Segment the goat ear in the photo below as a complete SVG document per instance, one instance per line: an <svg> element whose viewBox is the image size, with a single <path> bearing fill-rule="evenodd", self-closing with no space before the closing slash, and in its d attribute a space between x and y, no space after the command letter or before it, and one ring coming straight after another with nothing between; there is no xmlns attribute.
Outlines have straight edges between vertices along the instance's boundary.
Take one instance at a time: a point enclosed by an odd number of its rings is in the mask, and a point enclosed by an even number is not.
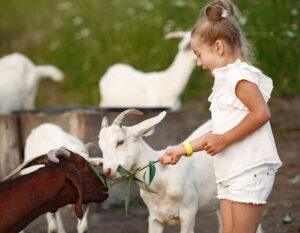
<svg viewBox="0 0 300 233"><path fill-rule="evenodd" d="M136 138L140 137L141 136L147 136L151 135L154 131L154 126L158 124L166 115L166 112L164 111L157 116L146 120L136 125L131 127L132 133L132 135Z"/></svg>
<svg viewBox="0 0 300 233"><path fill-rule="evenodd" d="M105 115L102 120L101 127L102 128L108 127L108 119Z"/></svg>
<svg viewBox="0 0 300 233"><path fill-rule="evenodd" d="M71 182L77 191L78 197L76 201L75 207L75 211L76 215L79 219L82 219L83 217L82 202L83 204L83 182L78 173L77 172L73 172L73 173L67 175L68 178Z"/></svg>

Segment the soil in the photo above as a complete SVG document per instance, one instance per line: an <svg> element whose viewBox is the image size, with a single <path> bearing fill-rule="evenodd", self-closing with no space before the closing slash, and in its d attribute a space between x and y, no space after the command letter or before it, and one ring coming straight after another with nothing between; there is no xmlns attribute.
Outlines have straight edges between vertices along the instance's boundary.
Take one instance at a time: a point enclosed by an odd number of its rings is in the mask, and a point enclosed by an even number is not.
<svg viewBox="0 0 300 233"><path fill-rule="evenodd" d="M300 99L273 99L270 105L272 117L271 123L279 154L284 165L278 171L273 189L267 203L264 208L263 215L261 222L265 233L300 233L300 165L299 161L300 155ZM147 222L148 214L147 209L143 203L139 202L135 207L130 209L129 216L125 216L124 208L120 206L113 208L106 209L100 204L91 204L91 210L89 216L89 227L88 232L93 233L147 233ZM218 226L215 212L208 212L196 217L195 233L211 233L218 232ZM208 119L209 115L205 104L201 105L196 101L185 104L182 109L186 114L189 121L198 120L200 117ZM75 210L65 207L62 212L64 224L67 232L76 232ZM47 232L47 224L44 216L41 216L25 229L26 233L37 233ZM166 226L164 233L179 232L179 226ZM288 213L292 220L284 224L283 219ZM117 202L114 206L118 206Z"/></svg>

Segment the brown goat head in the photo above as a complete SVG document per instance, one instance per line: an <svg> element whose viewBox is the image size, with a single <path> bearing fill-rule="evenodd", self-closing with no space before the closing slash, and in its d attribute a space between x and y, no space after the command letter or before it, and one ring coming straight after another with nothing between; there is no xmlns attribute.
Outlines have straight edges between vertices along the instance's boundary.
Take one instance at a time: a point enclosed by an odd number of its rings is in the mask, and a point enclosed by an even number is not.
<svg viewBox="0 0 300 233"><path fill-rule="evenodd" d="M70 157L68 158L60 157L60 165L65 167L65 171L66 177L76 190L77 192L77 197L75 205L75 211L78 218L82 219L83 215L82 206L83 203L96 202L103 202L108 196L108 192L107 194L108 189L97 176L91 168L88 163L83 157L78 154L66 149L66 150L70 152ZM57 164L50 163L45 167L50 166L57 166Z"/></svg>
<svg viewBox="0 0 300 233"><path fill-rule="evenodd" d="M106 185L100 180L91 168L86 160L78 154L71 151L60 150L58 156L60 159L59 163L55 163L49 162L47 155L39 156L22 164L14 171L2 182L0 182L0 232L14 233L18 232L39 216L47 212L54 212L59 208L69 204L75 204L75 210L77 217L81 219L83 217L82 204L92 202L103 202L108 196ZM11 179L23 168L38 164L46 164L45 166L33 172ZM70 155L66 158L62 158L60 153Z"/></svg>

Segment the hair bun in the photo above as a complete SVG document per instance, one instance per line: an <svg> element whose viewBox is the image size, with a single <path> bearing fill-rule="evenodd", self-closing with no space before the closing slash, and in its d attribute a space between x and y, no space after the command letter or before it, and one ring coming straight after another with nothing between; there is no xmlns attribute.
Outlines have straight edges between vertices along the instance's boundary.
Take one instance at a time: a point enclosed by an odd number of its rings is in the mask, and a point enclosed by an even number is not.
<svg viewBox="0 0 300 233"><path fill-rule="evenodd" d="M234 10L233 6L229 1L225 0L216 0L206 6L204 10L204 13L206 17L209 21L216 22L220 21L223 19L221 18L225 18L228 16L233 16L234 14Z"/></svg>

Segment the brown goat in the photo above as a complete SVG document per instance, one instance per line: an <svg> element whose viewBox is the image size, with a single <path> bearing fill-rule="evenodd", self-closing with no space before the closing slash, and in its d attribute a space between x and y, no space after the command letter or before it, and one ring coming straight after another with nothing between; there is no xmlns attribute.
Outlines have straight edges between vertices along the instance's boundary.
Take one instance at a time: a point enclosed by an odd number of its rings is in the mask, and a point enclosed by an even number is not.
<svg viewBox="0 0 300 233"><path fill-rule="evenodd" d="M49 162L46 154L35 159L35 161L39 159L46 160L46 166L31 173L13 179L0 182L0 233L11 233L18 232L27 226L31 222L39 216L47 212L54 212L59 208L68 204L75 204L75 210L77 217L81 219L83 217L82 204L92 202L103 202L108 196L107 189L89 166L86 160L78 154L70 151L70 158L60 158L60 162L57 164ZM30 162L26 167L34 165Z"/></svg>

